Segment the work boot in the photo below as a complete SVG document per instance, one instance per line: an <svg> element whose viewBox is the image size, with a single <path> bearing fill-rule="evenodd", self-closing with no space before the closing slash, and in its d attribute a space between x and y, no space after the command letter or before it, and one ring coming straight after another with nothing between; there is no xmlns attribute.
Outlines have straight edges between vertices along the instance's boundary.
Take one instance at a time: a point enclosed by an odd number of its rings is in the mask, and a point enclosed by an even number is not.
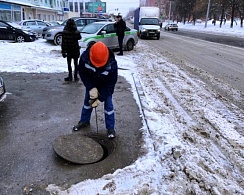
<svg viewBox="0 0 244 195"><path fill-rule="evenodd" d="M112 139L116 137L115 132L115 130L111 129L107 131L109 132L108 133L107 137L110 139Z"/></svg>
<svg viewBox="0 0 244 195"><path fill-rule="evenodd" d="M78 79L77 75L74 76L74 81L77 81L75 82L79 81L79 77Z"/></svg>
<svg viewBox="0 0 244 195"><path fill-rule="evenodd" d="M67 77L63 79L65 80L63 81L72 81L72 77Z"/></svg>
<svg viewBox="0 0 244 195"><path fill-rule="evenodd" d="M78 124L73 126L73 131L77 131L90 125L90 122L78 122Z"/></svg>

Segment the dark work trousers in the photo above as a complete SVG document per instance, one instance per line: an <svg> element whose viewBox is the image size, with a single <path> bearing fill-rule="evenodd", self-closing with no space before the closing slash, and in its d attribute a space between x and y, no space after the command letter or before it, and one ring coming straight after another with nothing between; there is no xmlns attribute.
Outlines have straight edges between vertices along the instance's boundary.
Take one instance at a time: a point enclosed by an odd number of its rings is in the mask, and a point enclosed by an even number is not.
<svg viewBox="0 0 244 195"><path fill-rule="evenodd" d="M74 57L67 56L67 60L69 75L69 77L72 78L72 68L71 64L72 58L74 61L74 78L77 78L78 68L77 69L78 65L78 58L74 58Z"/></svg>
<svg viewBox="0 0 244 195"><path fill-rule="evenodd" d="M123 42L124 36L118 36L118 41L120 49L120 54L123 54Z"/></svg>
<svg viewBox="0 0 244 195"><path fill-rule="evenodd" d="M114 130L115 126L115 117L113 104L112 99L112 95L110 95L105 99L104 104L104 109L105 121L105 125L108 131L109 130ZM93 108L90 106L89 101L90 97L89 92L90 91L86 90L84 102L84 104L81 111L81 115L80 122L90 122L91 116L91 115Z"/></svg>

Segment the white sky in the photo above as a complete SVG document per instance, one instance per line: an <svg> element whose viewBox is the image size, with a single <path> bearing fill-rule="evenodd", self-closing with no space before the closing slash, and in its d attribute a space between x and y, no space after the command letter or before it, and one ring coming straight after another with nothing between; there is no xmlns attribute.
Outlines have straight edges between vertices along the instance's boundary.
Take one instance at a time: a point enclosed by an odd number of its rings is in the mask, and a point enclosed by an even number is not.
<svg viewBox="0 0 244 195"><path fill-rule="evenodd" d="M129 11L131 8L135 8L139 7L139 1L141 0L102 0L102 2L106 2L107 10L108 13L113 13L113 11L116 15L118 12L122 14L122 16L126 16L126 15ZM116 11L114 10L118 8L118 9L120 10Z"/></svg>
<svg viewBox="0 0 244 195"><path fill-rule="evenodd" d="M244 163L243 158L244 137L237 132L244 127L244 119L243 112L237 108L231 109L232 103L217 98L217 94L209 90L203 82L191 77L176 65L171 63L154 48L149 48L140 39L134 51L126 52L124 56L116 56L119 67L131 69L118 72L123 77L131 84L131 91L139 107L143 108L150 131L149 132L144 120L141 129L145 143L142 147L147 152L131 165L95 180L87 180L74 185L67 190L54 184L50 184L47 189L50 193L62 195L107 194L162 194L166 195L177 194L209 194L210 190L214 194L244 194L243 183L244 179L243 172ZM60 46L48 45L45 40L41 39L34 42L21 44L0 42L0 72L20 72L44 73L67 72L66 60L62 58ZM231 30L228 23L221 29L210 24L208 28L204 29L204 24L198 24L194 27L190 24L184 25L179 24L180 28L216 33L227 34L244 37L243 29L236 26ZM214 126L214 128L204 129L191 117L187 113L198 113L199 121L203 118ZM142 105L140 104L133 80L132 72L138 86L141 95ZM205 138L204 135L209 134L208 130L218 134L211 139ZM186 114L180 104L190 104ZM236 92L236 98L242 96ZM226 89L232 90L223 84ZM227 153L231 159L226 158Z"/></svg>

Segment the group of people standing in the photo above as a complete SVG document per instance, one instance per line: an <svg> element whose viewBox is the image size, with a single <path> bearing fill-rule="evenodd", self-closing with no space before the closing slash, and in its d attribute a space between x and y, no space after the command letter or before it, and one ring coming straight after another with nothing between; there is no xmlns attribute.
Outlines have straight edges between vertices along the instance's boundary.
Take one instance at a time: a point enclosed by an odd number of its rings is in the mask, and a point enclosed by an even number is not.
<svg viewBox="0 0 244 195"><path fill-rule="evenodd" d="M69 72L68 77L64 78L65 81L79 81L78 74L86 89L84 100L84 104L81 111L81 115L78 124L73 126L73 130L76 131L88 126L90 123L91 115L93 108L95 108L102 102L104 102L105 125L107 130L107 134L108 138L115 138L116 135L115 130L115 119L114 108L112 98L114 91L115 85L117 81L118 73L118 68L114 53L106 45L101 42L98 42L91 45L80 55L80 48L78 42L81 38L80 32L78 31L74 19L68 19L62 35L62 42L61 47L62 57L67 58L68 72ZM117 16L117 20L114 24L118 38L119 48L120 46L120 52L116 55L123 55L123 45L124 33L126 29L126 25L121 16ZM74 78L71 64L72 58L74 63ZM79 64L78 62L79 56L80 57Z"/></svg>

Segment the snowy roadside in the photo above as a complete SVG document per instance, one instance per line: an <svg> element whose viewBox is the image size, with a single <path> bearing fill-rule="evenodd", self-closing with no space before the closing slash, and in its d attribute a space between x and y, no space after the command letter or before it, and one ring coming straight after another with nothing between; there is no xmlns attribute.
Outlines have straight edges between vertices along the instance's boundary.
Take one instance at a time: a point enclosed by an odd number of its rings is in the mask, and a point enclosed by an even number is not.
<svg viewBox="0 0 244 195"><path fill-rule="evenodd" d="M244 126L244 113L233 105L229 101L208 89L204 83L190 76L182 69L162 58L160 54L153 48L149 48L140 41L135 50L130 52L126 52L126 56L116 58L120 67L131 69L127 71L119 71L120 75L125 77L131 85L133 94L139 106L141 101L145 119L144 126L140 129L143 133L145 142L143 146L146 154L131 165L95 180L87 180L74 185L66 191L52 183L46 189L52 194L66 195L93 194L215 194L244 194L244 169L244 154L243 150L244 144L243 132ZM2 60L0 64L1 72L44 72L48 73L57 72L67 72L66 62L61 56L59 47L51 45L40 39L36 42L20 44L0 43L0 55ZM135 79L140 98L139 101L133 78ZM243 101L242 96L235 92L235 97Z"/></svg>
<svg viewBox="0 0 244 195"><path fill-rule="evenodd" d="M147 124L144 121L144 125L141 130L144 134L145 144L143 148L147 151L146 155L141 157L132 165L96 180L88 180L72 186L70 189L63 191L54 185L49 185L48 190L52 193L57 193L62 195L69 194L75 195L82 194L191 194L244 194L244 178L243 171L244 163L243 159L244 155L243 150L244 143L243 134L244 124L243 122L244 116L242 111L235 107L229 102L208 89L205 84L196 79L191 78L183 70L161 58L158 52L139 42L136 49L145 52L139 53L135 51L128 53L123 57L118 57L118 62L121 68L130 68L130 71L120 71L120 75L124 76L132 86L132 91L137 102L140 105L134 84L133 77L135 78Z"/></svg>
<svg viewBox="0 0 244 195"><path fill-rule="evenodd" d="M234 22L233 28L230 28L230 21L227 21L224 25L223 23L221 29L220 27L220 23L218 20L214 26L211 21L208 21L206 29L205 26L205 22L200 23L196 23L195 25L186 23L185 26L183 23L179 23L178 22L179 30L183 29L188 30L200 32L211 34L219 34L228 36L239 37L244 37L244 28L241 28L240 25L240 21L238 21L236 25Z"/></svg>

